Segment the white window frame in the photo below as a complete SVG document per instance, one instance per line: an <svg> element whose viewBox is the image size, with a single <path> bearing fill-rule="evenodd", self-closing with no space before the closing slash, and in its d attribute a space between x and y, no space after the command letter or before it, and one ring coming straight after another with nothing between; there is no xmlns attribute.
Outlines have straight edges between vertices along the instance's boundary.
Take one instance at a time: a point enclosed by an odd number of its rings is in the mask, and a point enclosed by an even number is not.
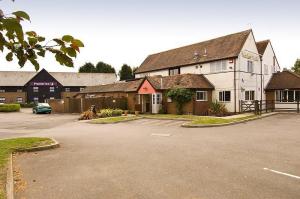
<svg viewBox="0 0 300 199"><path fill-rule="evenodd" d="M39 87L33 87L33 92L35 93L39 92Z"/></svg>
<svg viewBox="0 0 300 199"><path fill-rule="evenodd" d="M168 103L172 103L172 101L173 103L172 98L168 97L167 100Z"/></svg>
<svg viewBox="0 0 300 199"><path fill-rule="evenodd" d="M269 75L269 66L265 64L264 65L264 73L265 75Z"/></svg>
<svg viewBox="0 0 300 199"><path fill-rule="evenodd" d="M20 93L24 91L22 89L18 89L17 92Z"/></svg>
<svg viewBox="0 0 300 199"><path fill-rule="evenodd" d="M72 90L69 88L65 88L65 92L70 92Z"/></svg>
<svg viewBox="0 0 300 199"><path fill-rule="evenodd" d="M208 101L208 92L206 91L196 91L196 101ZM202 97L204 98L202 99L197 98L201 96L198 96L198 94L202 93L204 95Z"/></svg>
<svg viewBox="0 0 300 199"><path fill-rule="evenodd" d="M255 99L255 91L253 90L248 90L246 91L245 92L245 101L254 101Z"/></svg>
<svg viewBox="0 0 300 199"><path fill-rule="evenodd" d="M86 88L82 87L80 88L80 92L84 90Z"/></svg>
<svg viewBox="0 0 300 199"><path fill-rule="evenodd" d="M50 100L54 100L56 98L54 97L50 97Z"/></svg>
<svg viewBox="0 0 300 199"><path fill-rule="evenodd" d="M55 91L55 87L49 87L49 92L54 93Z"/></svg>
<svg viewBox="0 0 300 199"><path fill-rule="evenodd" d="M156 104L161 104L162 102L162 96L159 92L157 95L156 93Z"/></svg>
<svg viewBox="0 0 300 199"><path fill-rule="evenodd" d="M17 97L16 101L18 102L16 103L23 103L23 98L21 97Z"/></svg>
<svg viewBox="0 0 300 199"><path fill-rule="evenodd" d="M172 76L180 74L180 68L176 68L172 69L169 69L169 76Z"/></svg>
<svg viewBox="0 0 300 199"><path fill-rule="evenodd" d="M37 101L38 103L39 99L38 97L34 97L33 99L36 103Z"/></svg>
<svg viewBox="0 0 300 199"><path fill-rule="evenodd" d="M227 67L228 63L227 65L228 60L221 60L219 61L215 61L210 63L210 71L211 73L215 73L227 71Z"/></svg>
<svg viewBox="0 0 300 199"><path fill-rule="evenodd" d="M6 98L4 97L0 97L0 103L5 103L6 102Z"/></svg>
<svg viewBox="0 0 300 199"><path fill-rule="evenodd" d="M247 72L252 73L254 73L254 62L251 60L247 60Z"/></svg>
<svg viewBox="0 0 300 199"><path fill-rule="evenodd" d="M226 90L224 91L219 91L219 95L218 98L220 102L227 103L231 102L231 91ZM228 93L230 93L230 99L228 100L226 100L226 93L230 92Z"/></svg>
<svg viewBox="0 0 300 199"><path fill-rule="evenodd" d="M297 92L298 94L299 92L298 97L300 97L300 90L276 90L275 95L275 97L276 101L284 103L292 103L297 101ZM293 99L290 99L290 97L289 93L293 93ZM299 98L298 100L300 100Z"/></svg>
<svg viewBox="0 0 300 199"><path fill-rule="evenodd" d="M5 93L5 89L0 89L0 93Z"/></svg>

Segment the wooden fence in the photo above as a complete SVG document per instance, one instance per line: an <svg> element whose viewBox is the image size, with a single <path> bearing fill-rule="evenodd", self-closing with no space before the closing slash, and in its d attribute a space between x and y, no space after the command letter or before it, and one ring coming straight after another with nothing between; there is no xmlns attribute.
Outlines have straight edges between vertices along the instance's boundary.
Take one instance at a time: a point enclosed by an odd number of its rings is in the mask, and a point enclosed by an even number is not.
<svg viewBox="0 0 300 199"><path fill-rule="evenodd" d="M257 115L261 115L264 112L285 111L291 111L295 112L300 113L300 101L286 102L282 102L274 100L255 100L253 101L240 101L240 111L241 113L246 112L253 112Z"/></svg>
<svg viewBox="0 0 300 199"><path fill-rule="evenodd" d="M98 98L68 98L61 100L48 100L49 105L53 108L52 109L53 113L80 113L89 110L89 108L93 105L95 106L97 110L106 109L106 108L117 109L127 110L127 98L123 97L118 98L110 97L100 97Z"/></svg>

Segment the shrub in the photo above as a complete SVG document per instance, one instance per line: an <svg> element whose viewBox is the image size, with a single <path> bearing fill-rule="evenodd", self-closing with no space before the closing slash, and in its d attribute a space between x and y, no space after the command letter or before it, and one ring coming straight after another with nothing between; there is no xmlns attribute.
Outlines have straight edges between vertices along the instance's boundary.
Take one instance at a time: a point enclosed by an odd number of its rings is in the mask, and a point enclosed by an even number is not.
<svg viewBox="0 0 300 199"><path fill-rule="evenodd" d="M225 105L221 103L220 103L217 101L213 102L210 105L209 109L209 113L210 115L219 116L225 116L228 112L228 110L227 110Z"/></svg>
<svg viewBox="0 0 300 199"><path fill-rule="evenodd" d="M112 117L113 115L113 110L111 109L103 109L101 110L100 111L100 117Z"/></svg>
<svg viewBox="0 0 300 199"><path fill-rule="evenodd" d="M160 108L158 112L160 114L166 114L166 113L165 109L161 108Z"/></svg>
<svg viewBox="0 0 300 199"><path fill-rule="evenodd" d="M21 108L33 108L35 105L35 103L33 102L29 103L24 103L20 104Z"/></svg>
<svg viewBox="0 0 300 199"><path fill-rule="evenodd" d="M190 101L191 101L193 94L189 89L179 88L174 88L167 93L167 97L171 98L176 103L177 113L181 115L182 113L183 115L183 105Z"/></svg>
<svg viewBox="0 0 300 199"><path fill-rule="evenodd" d="M112 116L121 116L123 114L123 110L119 109L114 109L112 112Z"/></svg>
<svg viewBox="0 0 300 199"><path fill-rule="evenodd" d="M21 104L0 104L0 112L16 112L20 111L21 106L19 105Z"/></svg>

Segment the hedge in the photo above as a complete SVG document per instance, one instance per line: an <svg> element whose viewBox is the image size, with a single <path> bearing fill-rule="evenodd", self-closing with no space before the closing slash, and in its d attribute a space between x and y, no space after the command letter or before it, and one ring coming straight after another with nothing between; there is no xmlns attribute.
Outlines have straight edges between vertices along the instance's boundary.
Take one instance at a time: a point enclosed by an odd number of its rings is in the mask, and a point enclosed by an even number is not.
<svg viewBox="0 0 300 199"><path fill-rule="evenodd" d="M19 105L21 104L0 104L0 112L16 112L20 111L21 106Z"/></svg>

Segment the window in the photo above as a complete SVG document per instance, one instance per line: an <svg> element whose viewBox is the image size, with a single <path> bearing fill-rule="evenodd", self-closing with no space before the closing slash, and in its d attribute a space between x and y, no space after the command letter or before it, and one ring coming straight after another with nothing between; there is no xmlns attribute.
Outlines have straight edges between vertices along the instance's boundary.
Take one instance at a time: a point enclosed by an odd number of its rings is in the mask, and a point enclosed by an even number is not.
<svg viewBox="0 0 300 199"><path fill-rule="evenodd" d="M70 88L65 88L65 92L70 92Z"/></svg>
<svg viewBox="0 0 300 199"><path fill-rule="evenodd" d="M39 100L39 98L38 97L34 97L33 100L34 102L38 102Z"/></svg>
<svg viewBox="0 0 300 199"><path fill-rule="evenodd" d="M17 97L17 103L23 103L23 98L21 97Z"/></svg>
<svg viewBox="0 0 300 199"><path fill-rule="evenodd" d="M255 100L255 91L245 91L245 100L247 101L251 101Z"/></svg>
<svg viewBox="0 0 300 199"><path fill-rule="evenodd" d="M50 92L55 92L55 87L50 87Z"/></svg>
<svg viewBox="0 0 300 199"><path fill-rule="evenodd" d="M155 104L155 94L152 94L152 104Z"/></svg>
<svg viewBox="0 0 300 199"><path fill-rule="evenodd" d="M175 68L177 69L169 69L169 76L177 75L180 74L180 68Z"/></svg>
<svg viewBox="0 0 300 199"><path fill-rule="evenodd" d="M55 98L54 97L50 97L50 100L54 100Z"/></svg>
<svg viewBox="0 0 300 199"><path fill-rule="evenodd" d="M33 92L39 92L39 87L33 87Z"/></svg>
<svg viewBox="0 0 300 199"><path fill-rule="evenodd" d="M248 60L247 63L247 72L253 73L254 71L253 65L253 61Z"/></svg>
<svg viewBox="0 0 300 199"><path fill-rule="evenodd" d="M224 102L230 102L231 100L231 92L229 91L220 91L219 94L219 101Z"/></svg>
<svg viewBox="0 0 300 199"><path fill-rule="evenodd" d="M276 93L276 101L283 102L293 102L299 100L300 100L300 91L288 90L277 90Z"/></svg>
<svg viewBox="0 0 300 199"><path fill-rule="evenodd" d="M4 89L0 89L0 93L4 93L6 91Z"/></svg>
<svg viewBox="0 0 300 199"><path fill-rule="evenodd" d="M84 90L86 88L80 88L80 92Z"/></svg>
<svg viewBox="0 0 300 199"><path fill-rule="evenodd" d="M6 100L5 97L0 97L0 103L5 103Z"/></svg>
<svg viewBox="0 0 300 199"><path fill-rule="evenodd" d="M264 68L264 74L267 75L269 74L268 64L267 66L265 63Z"/></svg>
<svg viewBox="0 0 300 199"><path fill-rule="evenodd" d="M210 72L212 73L226 71L227 69L227 60L220 60L222 61L218 61L210 63Z"/></svg>
<svg viewBox="0 0 300 199"><path fill-rule="evenodd" d="M207 91L197 91L196 94L196 101L207 101Z"/></svg>
<svg viewBox="0 0 300 199"><path fill-rule="evenodd" d="M16 91L20 93L24 91L22 89L18 89L18 90Z"/></svg>
<svg viewBox="0 0 300 199"><path fill-rule="evenodd" d="M172 103L172 98L168 97L167 100L168 103Z"/></svg>
<svg viewBox="0 0 300 199"><path fill-rule="evenodd" d="M158 104L161 104L161 94L156 94L156 101L157 99L156 103Z"/></svg>

